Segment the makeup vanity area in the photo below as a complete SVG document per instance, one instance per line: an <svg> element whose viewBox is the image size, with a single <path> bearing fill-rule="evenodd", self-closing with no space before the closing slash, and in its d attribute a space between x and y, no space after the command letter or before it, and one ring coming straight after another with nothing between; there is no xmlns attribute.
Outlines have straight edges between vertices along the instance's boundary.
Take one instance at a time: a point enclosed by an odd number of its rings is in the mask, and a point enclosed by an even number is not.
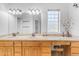
<svg viewBox="0 0 79 59"><path fill-rule="evenodd" d="M33 37L29 37L23 36L24 37L20 36L19 37L15 36L17 37L6 37L0 38L0 56L78 56L79 54L79 40L77 38L73 38L69 37L70 38L66 37L54 37L50 36L52 37L48 36L44 37L42 36L38 37L40 36Z"/></svg>
<svg viewBox="0 0 79 59"><path fill-rule="evenodd" d="M0 56L79 56L79 36L78 38L76 37L64 37L60 35L58 35L58 34L54 36L55 35L45 35L47 34L43 35L35 35L31 33L42 33L43 31L45 32L48 34L50 34L45 31L49 30L47 31L50 32L58 32L60 31L58 25L60 25L59 22L58 22L57 21L59 21L59 16L60 10L56 9L58 10L51 11L53 10L48 10L49 13L48 14L52 13L56 13L57 18L58 17L56 21L56 22L57 22L55 25L55 23L53 24L50 22L50 18L49 21L49 22L47 25L47 23L45 24L41 23L41 12L40 10L35 8L31 9L28 10L28 14L27 12L22 12L22 10L14 8L15 9L11 8L13 9L9 9L8 19L7 23L8 21L8 34L10 34L13 36L8 35L6 36L0 37ZM32 34L30 36L26 35L21 35L23 34L27 33L25 34L30 33ZM14 33L23 33L19 36ZM68 24L65 24L67 28L65 29L69 29L68 27L70 26L67 26L71 24L66 25ZM49 26L47 29L47 26L49 23ZM41 27L42 25L46 25L42 27ZM54 27L50 26L53 25L54 25ZM42 20L46 21L43 19L42 19ZM52 19L51 21L53 22ZM18 14L17 12L18 10ZM54 14L53 16L55 16ZM68 21L67 23L69 23ZM14 18L11 18L12 17ZM43 28L44 27L46 28Z"/></svg>

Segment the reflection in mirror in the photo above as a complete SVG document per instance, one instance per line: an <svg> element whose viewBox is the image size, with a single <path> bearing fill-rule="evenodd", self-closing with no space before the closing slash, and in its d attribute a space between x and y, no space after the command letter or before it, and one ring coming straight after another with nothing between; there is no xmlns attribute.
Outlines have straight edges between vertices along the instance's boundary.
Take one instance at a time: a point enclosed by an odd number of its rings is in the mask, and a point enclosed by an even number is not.
<svg viewBox="0 0 79 59"><path fill-rule="evenodd" d="M22 12L22 10L19 9L9 9L9 13L11 16L16 17L14 18L15 21L15 18L16 18L16 26L15 27L17 27L17 28L13 28L16 29L16 33L19 33L20 34L21 33L21 34L32 34L32 33L41 33L41 13L39 9L33 8L33 9L28 9L28 11L27 12ZM11 31L10 27L11 27L11 23L10 23L10 17L9 17L9 31ZM11 33L14 33L14 32L11 32ZM9 32L10 33L10 32Z"/></svg>

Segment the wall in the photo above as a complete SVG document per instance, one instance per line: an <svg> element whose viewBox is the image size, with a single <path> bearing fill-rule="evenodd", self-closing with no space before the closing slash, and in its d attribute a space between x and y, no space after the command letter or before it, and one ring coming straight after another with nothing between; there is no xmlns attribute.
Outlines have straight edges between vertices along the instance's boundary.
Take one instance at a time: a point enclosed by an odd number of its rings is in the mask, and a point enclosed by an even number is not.
<svg viewBox="0 0 79 59"><path fill-rule="evenodd" d="M66 19L70 20L71 18L73 25L72 23L71 34L74 36L79 36L79 8L77 8L73 7L73 4L61 4L57 3L57 4L54 3L50 4L52 3L42 4L43 3L39 4L32 4L34 3L30 4L31 3L25 4L1 4L0 2L0 35L4 34L13 33L11 32L16 32L17 30L16 21L16 17L12 16L13 15L8 14L8 9L11 8L19 8L26 12L29 8L37 8L41 10L41 12L42 18L41 16L42 23L41 21L42 25L42 30L41 28L42 32L46 32L47 30L46 31L47 27L47 10L51 8L52 9L60 9L61 13L60 19L61 17L60 21L61 19L61 25L60 23L61 27L61 31L64 31L62 25L63 20ZM9 22L8 24L8 20L10 20ZM9 27L8 25L9 23Z"/></svg>
<svg viewBox="0 0 79 59"><path fill-rule="evenodd" d="M14 16L10 14L8 14L8 21L9 23L8 27L9 25L8 31L9 29L9 33L16 33L17 31L17 25L16 27L17 23L17 18Z"/></svg>
<svg viewBox="0 0 79 59"><path fill-rule="evenodd" d="M6 5L7 9L12 8L18 8L22 10L24 12L25 12L30 8L37 8L41 10L41 23L42 23L41 27L42 25L41 30L42 32L46 32L47 30L46 31L47 27L47 13L48 9L60 9L61 13L60 20L61 21L60 23L61 27L60 25L61 29L61 33L62 32L64 31L62 25L62 23L64 19L68 19L68 4L66 3L67 4L61 3L56 3L58 4L54 3L45 3L47 4L39 3L41 4L37 3L36 4L34 3L27 3L23 4L25 3L20 4L22 3L16 4L17 3L13 4L8 4Z"/></svg>
<svg viewBox="0 0 79 59"><path fill-rule="evenodd" d="M15 32L16 27L15 29L16 26L15 25L15 17L14 17L9 14L8 14L6 6L6 4L1 4L0 2L0 35L2 35L10 33ZM10 19L12 20L8 21L10 17ZM9 24L10 22L10 27L8 26Z"/></svg>
<svg viewBox="0 0 79 59"><path fill-rule="evenodd" d="M4 4L0 4L0 35L5 34L9 33L8 32L8 15L6 11L5 6Z"/></svg>
<svg viewBox="0 0 79 59"><path fill-rule="evenodd" d="M73 4L70 4L69 7L69 19L73 20L72 21L72 23L71 34L74 36L79 36L79 8L77 8L73 7Z"/></svg>

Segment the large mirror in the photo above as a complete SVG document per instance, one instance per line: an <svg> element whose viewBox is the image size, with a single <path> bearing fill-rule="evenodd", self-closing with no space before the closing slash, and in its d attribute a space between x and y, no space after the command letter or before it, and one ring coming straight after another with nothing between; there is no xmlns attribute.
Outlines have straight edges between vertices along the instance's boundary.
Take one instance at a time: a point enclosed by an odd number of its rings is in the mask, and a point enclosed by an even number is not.
<svg viewBox="0 0 79 59"><path fill-rule="evenodd" d="M10 16L11 14L14 18L15 16L16 21L15 26L17 28L13 28L17 31L14 32L19 33L27 34L31 33L29 34L36 33L41 33L41 13L39 9L34 8L30 9L27 9L29 10L25 12L21 12L23 11L19 9L9 9ZM10 29L11 25L10 19L11 20L9 16L9 33L11 33L12 29ZM13 32L12 31L12 33L13 33Z"/></svg>

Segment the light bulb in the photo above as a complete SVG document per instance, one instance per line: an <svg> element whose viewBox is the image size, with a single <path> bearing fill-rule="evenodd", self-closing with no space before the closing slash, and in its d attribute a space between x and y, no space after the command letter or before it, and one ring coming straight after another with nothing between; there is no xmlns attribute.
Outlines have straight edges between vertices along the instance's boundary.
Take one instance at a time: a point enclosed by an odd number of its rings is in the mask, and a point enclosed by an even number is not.
<svg viewBox="0 0 79 59"><path fill-rule="evenodd" d="M19 14L19 9L17 9L16 12L16 14Z"/></svg>
<svg viewBox="0 0 79 59"><path fill-rule="evenodd" d="M39 14L41 12L38 10L36 10L36 14Z"/></svg>
<svg viewBox="0 0 79 59"><path fill-rule="evenodd" d="M12 10L10 8L8 12L11 13L12 13Z"/></svg>
<svg viewBox="0 0 79 59"><path fill-rule="evenodd" d="M32 10L32 12L35 16L35 10Z"/></svg>
<svg viewBox="0 0 79 59"><path fill-rule="evenodd" d="M22 14L22 10L19 10L19 14Z"/></svg>
<svg viewBox="0 0 79 59"><path fill-rule="evenodd" d="M16 10L14 8L13 10L13 14L16 14Z"/></svg>
<svg viewBox="0 0 79 59"><path fill-rule="evenodd" d="M32 13L31 10L28 10L28 12L31 16Z"/></svg>
<svg viewBox="0 0 79 59"><path fill-rule="evenodd" d="M22 12L19 12L19 14L22 14Z"/></svg>

